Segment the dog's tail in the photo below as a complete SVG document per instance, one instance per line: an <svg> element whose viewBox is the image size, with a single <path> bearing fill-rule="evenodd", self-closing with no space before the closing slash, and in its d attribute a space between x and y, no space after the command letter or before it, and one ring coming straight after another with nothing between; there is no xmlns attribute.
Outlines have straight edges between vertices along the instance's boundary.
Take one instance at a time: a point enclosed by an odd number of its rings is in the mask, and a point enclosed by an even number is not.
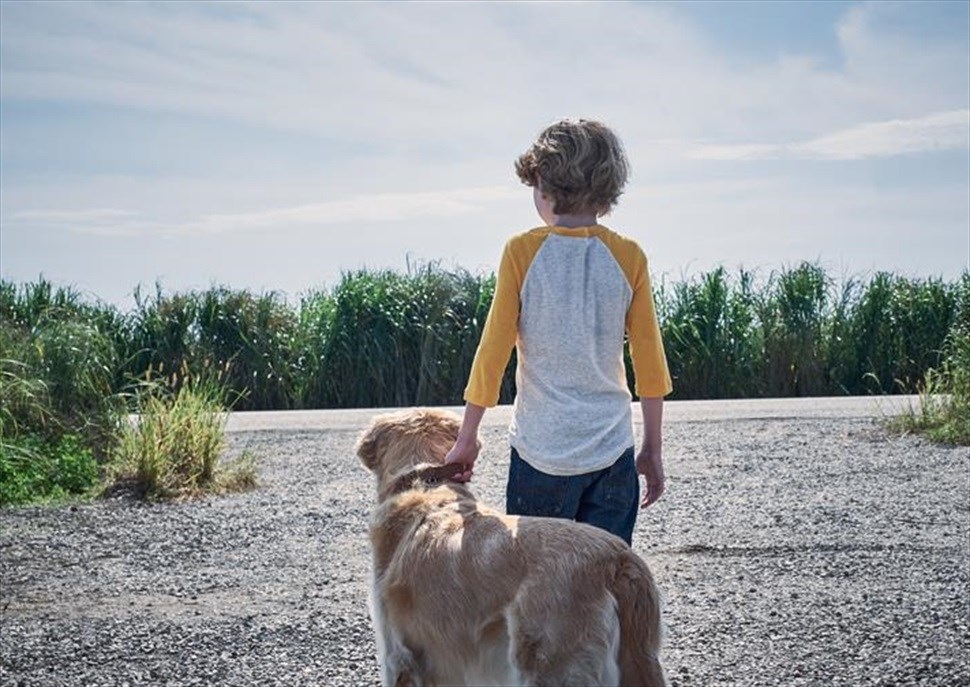
<svg viewBox="0 0 970 687"><path fill-rule="evenodd" d="M621 677L620 683L625 686L664 687L667 683L659 659L661 640L661 623L659 591L646 564L631 551L619 565L611 590L616 598L620 625L620 645L618 655Z"/></svg>

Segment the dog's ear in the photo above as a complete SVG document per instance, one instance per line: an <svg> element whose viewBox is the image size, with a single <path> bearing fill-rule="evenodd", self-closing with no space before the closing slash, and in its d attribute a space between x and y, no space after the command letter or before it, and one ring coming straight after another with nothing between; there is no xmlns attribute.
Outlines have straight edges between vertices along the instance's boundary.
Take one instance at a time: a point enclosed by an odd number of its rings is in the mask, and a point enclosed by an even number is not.
<svg viewBox="0 0 970 687"><path fill-rule="evenodd" d="M357 443L356 448L356 452L363 465L369 470L373 472L377 471L382 439L385 432L385 427L380 423L376 422L362 434Z"/></svg>

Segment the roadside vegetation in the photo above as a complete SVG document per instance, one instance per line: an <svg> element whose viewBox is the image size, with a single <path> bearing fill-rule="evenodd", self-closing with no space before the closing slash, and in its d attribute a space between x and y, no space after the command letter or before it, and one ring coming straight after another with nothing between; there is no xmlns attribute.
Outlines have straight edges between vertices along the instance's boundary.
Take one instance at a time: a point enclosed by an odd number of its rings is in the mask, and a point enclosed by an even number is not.
<svg viewBox="0 0 970 687"><path fill-rule="evenodd" d="M919 385L919 404L915 407L911 407L901 416L890 421L890 428L898 432L911 432L922 433L934 441L953 445L970 446L970 312L964 311L958 325L953 328L944 348L944 356L939 367L929 370Z"/></svg>
<svg viewBox="0 0 970 687"><path fill-rule="evenodd" d="M229 467L219 463L227 394L220 378L209 376L205 385L189 377L187 365L176 368L176 374L155 379L150 368L138 379L131 373L141 358L133 333L138 322L101 303L88 303L73 289L56 287L44 280L18 287L8 282L0 282L0 505L95 498L124 482L145 498L166 498L251 487L256 477L251 456ZM128 414L141 412L143 422L132 423ZM200 472L195 466L196 460L205 466ZM156 472L146 469L153 462Z"/></svg>
<svg viewBox="0 0 970 687"><path fill-rule="evenodd" d="M108 480L136 482L144 496L164 498L250 486L255 476L251 458L224 475L217 472L225 410L371 407L458 404L494 292L495 277L428 265L406 271L358 271L345 274L333 288L310 290L292 304L279 294L215 287L196 293L135 292L135 306L129 313L43 280L27 284L0 283L0 503L93 496L103 491ZM657 280L655 297L677 399L732 398L920 393L924 399L904 430L927 431L933 439L951 441L967 434L970 272L955 281L909 278L882 272L867 278L832 279L818 264L804 263L766 274L718 269L674 282ZM510 402L514 395L514 355L503 382L500 402ZM128 413L140 413L141 423L128 423Z"/></svg>
<svg viewBox="0 0 970 687"><path fill-rule="evenodd" d="M117 316L109 309L83 304L74 292L42 282L17 292L9 283L0 284L0 458L0 503L15 503L33 500L57 500L72 496L92 495L99 484L99 466L107 458L103 447L112 434L117 410L112 374L119 364L116 347L107 335L105 319Z"/></svg>

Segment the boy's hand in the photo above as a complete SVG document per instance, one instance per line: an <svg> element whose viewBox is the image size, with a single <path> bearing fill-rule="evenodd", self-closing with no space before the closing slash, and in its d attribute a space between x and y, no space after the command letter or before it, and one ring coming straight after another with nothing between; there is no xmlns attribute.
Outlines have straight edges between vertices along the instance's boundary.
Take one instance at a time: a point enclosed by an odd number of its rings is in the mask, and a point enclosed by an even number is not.
<svg viewBox="0 0 970 687"><path fill-rule="evenodd" d="M471 441L459 436L455 444L446 456L445 463L462 463L467 468L464 472L456 474L452 479L458 482L466 482L470 481L473 475L473 465L478 456L480 445L477 438Z"/></svg>
<svg viewBox="0 0 970 687"><path fill-rule="evenodd" d="M644 475L646 482L646 487L640 508L646 508L658 500L665 491L665 480L662 456L660 449L652 449L643 448L636 458L636 468L638 473Z"/></svg>
<svg viewBox="0 0 970 687"><path fill-rule="evenodd" d="M486 408L467 401L465 408L464 416L454 445L445 457L445 463L459 463L465 465L465 470L451 478L458 482L469 482L473 475L473 465L478 456L481 445L478 436L478 429Z"/></svg>

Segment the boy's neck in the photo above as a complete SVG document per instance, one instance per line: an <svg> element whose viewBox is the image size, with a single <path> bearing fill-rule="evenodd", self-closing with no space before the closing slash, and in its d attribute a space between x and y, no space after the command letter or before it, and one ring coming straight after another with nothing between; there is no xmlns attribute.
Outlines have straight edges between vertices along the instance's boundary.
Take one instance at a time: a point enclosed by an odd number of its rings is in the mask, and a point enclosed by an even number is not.
<svg viewBox="0 0 970 687"><path fill-rule="evenodd" d="M593 226L597 224L597 215L594 213L576 213L574 214L568 214L556 215L553 217L554 221L553 225L568 228L582 227L589 226Z"/></svg>

